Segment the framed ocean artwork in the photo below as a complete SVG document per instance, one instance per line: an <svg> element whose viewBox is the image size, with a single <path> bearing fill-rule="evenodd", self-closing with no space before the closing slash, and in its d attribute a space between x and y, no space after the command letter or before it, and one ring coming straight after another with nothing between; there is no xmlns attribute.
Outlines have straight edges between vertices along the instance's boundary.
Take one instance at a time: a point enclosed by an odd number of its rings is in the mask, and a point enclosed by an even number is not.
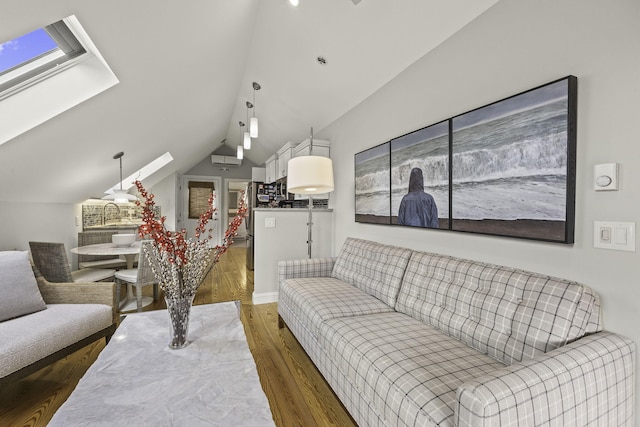
<svg viewBox="0 0 640 427"><path fill-rule="evenodd" d="M357 222L387 224L485 234L571 244L574 240L575 216L577 101L577 77L569 76L492 103L398 137L355 155L355 209Z"/></svg>
<svg viewBox="0 0 640 427"><path fill-rule="evenodd" d="M427 228L449 229L449 121L444 121L391 140L391 218L392 224Z"/></svg>
<svg viewBox="0 0 640 427"><path fill-rule="evenodd" d="M391 224L390 207L390 144L387 142L359 153L355 154L355 218L356 222L383 224Z"/></svg>
<svg viewBox="0 0 640 427"><path fill-rule="evenodd" d="M569 76L564 78L496 102L452 118L452 230L567 243L574 243L577 91L577 77Z"/></svg>

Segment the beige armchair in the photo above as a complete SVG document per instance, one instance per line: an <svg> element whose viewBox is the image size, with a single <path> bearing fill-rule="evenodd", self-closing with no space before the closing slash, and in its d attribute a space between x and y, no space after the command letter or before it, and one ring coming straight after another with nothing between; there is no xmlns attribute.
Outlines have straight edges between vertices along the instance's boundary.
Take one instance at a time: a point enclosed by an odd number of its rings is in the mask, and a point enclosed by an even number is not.
<svg viewBox="0 0 640 427"><path fill-rule="evenodd" d="M34 267L34 273L42 296L46 304L103 304L111 307L113 323L117 323L119 316L117 311L116 294L116 287L115 282L92 282L80 283L76 282L68 283L56 283L48 282Z"/></svg>

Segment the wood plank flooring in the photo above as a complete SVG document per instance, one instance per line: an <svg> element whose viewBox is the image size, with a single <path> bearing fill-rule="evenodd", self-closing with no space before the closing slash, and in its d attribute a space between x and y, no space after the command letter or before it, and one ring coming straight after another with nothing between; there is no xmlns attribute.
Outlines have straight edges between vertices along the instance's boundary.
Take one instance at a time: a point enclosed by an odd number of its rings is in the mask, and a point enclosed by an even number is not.
<svg viewBox="0 0 640 427"><path fill-rule="evenodd" d="M252 306L251 299L253 291L253 272L245 268L245 242L237 242L223 257L198 290L194 304L202 304L237 300L241 301L241 317L249 345L255 360L262 387L269 401L276 425L284 427L296 426L313 427L335 426L346 427L357 426L288 329L279 330L277 326L277 303ZM0 390L0 427L45 426L62 403L66 400L88 368L95 360L105 344L103 339L82 349L62 360ZM145 308L145 311L166 308L161 296L159 301Z"/></svg>

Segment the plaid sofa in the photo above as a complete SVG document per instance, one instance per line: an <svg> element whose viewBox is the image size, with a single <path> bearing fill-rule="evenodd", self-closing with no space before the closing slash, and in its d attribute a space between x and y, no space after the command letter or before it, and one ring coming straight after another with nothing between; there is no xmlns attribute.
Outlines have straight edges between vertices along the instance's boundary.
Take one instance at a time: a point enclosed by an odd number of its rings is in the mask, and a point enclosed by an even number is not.
<svg viewBox="0 0 640 427"><path fill-rule="evenodd" d="M290 329L358 424L362 426L589 426L632 426L634 422L635 345L631 340L602 330L599 297L589 288L574 282L510 268L430 253L420 252L358 239L348 239L336 258L283 261L279 263L279 296L278 311L281 323Z"/></svg>

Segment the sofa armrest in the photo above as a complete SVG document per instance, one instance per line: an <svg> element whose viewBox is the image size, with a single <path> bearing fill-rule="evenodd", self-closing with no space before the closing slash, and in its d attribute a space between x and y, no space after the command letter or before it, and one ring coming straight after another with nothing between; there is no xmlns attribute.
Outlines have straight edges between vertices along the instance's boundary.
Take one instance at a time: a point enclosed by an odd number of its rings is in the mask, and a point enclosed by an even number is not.
<svg viewBox="0 0 640 427"><path fill-rule="evenodd" d="M565 425L570 426L599 425L632 426L634 422L635 345L630 339L608 332L600 332L580 339L534 359L514 364L466 383L458 388L455 415L458 426Z"/></svg>
<svg viewBox="0 0 640 427"><path fill-rule="evenodd" d="M48 282L43 276L39 275L36 278L42 296L46 304L103 304L112 307L112 317L115 324L118 318L116 299L115 282L67 283L56 283Z"/></svg>
<svg viewBox="0 0 640 427"><path fill-rule="evenodd" d="M336 260L334 256L333 258L323 258L301 259L280 261L278 264L278 281L279 285L287 279L295 278L318 277L330 277Z"/></svg>

